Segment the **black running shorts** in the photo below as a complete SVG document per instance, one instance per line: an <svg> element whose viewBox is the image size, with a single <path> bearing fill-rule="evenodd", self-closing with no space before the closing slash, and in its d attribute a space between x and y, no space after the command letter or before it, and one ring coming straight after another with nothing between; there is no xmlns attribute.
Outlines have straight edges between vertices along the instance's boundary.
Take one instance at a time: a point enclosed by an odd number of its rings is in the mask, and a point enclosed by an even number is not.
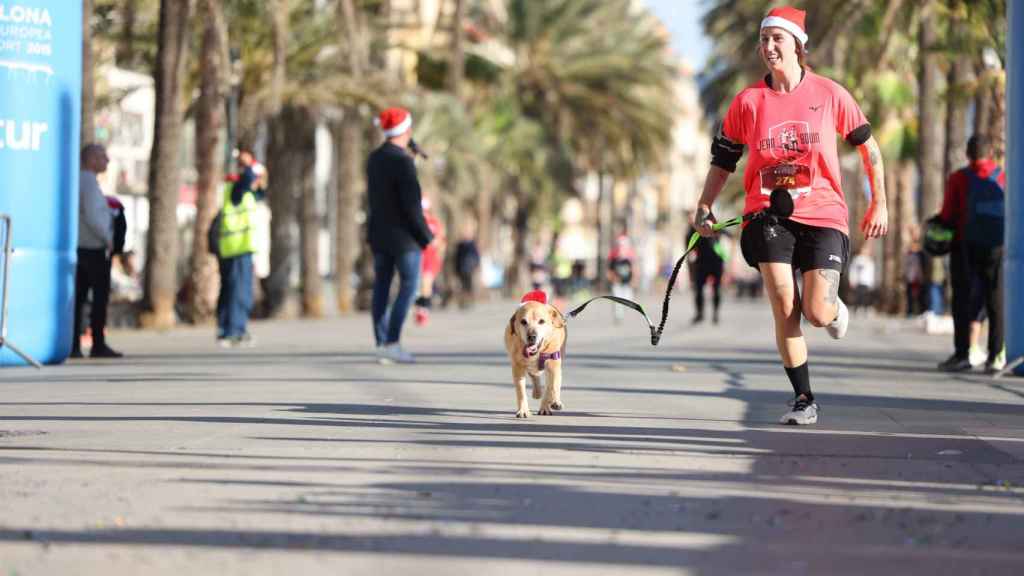
<svg viewBox="0 0 1024 576"><path fill-rule="evenodd" d="M741 248L744 259L751 266L757 268L759 263L787 263L804 272L820 269L830 269L844 272L849 258L849 237L840 231L832 228L816 227L788 220L781 220L776 223L767 218L752 220L743 230L741 237Z"/></svg>

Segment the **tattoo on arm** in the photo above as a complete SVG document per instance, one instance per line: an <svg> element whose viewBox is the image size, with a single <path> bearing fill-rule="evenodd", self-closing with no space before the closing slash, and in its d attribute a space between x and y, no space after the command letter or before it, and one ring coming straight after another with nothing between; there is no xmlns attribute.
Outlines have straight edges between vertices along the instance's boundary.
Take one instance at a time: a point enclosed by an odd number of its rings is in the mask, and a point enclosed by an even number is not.
<svg viewBox="0 0 1024 576"><path fill-rule="evenodd" d="M820 275L828 285L828 289L825 296L826 303L835 304L838 302L838 293L840 281L840 272L832 269L822 269L818 271Z"/></svg>

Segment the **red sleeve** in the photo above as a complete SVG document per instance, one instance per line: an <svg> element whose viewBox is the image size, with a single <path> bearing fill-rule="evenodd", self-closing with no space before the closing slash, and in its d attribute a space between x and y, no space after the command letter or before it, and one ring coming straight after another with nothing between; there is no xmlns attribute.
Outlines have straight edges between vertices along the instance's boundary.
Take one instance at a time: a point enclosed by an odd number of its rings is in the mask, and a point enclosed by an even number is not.
<svg viewBox="0 0 1024 576"><path fill-rule="evenodd" d="M838 84L834 84L835 88L834 96L835 100L835 130L841 135L843 139L846 139L852 131L869 123L866 117L852 96L847 90Z"/></svg>
<svg viewBox="0 0 1024 576"><path fill-rule="evenodd" d="M942 205L939 215L942 220L948 224L954 222L954 215L959 212L956 207L955 190L956 186L955 181L960 173L956 171L947 178Z"/></svg>
<svg viewBox="0 0 1024 576"><path fill-rule="evenodd" d="M745 121L744 107L742 101L742 93L734 98L726 114L722 127L722 135L730 141L736 144L746 144L747 140L747 130L755 123L750 121Z"/></svg>

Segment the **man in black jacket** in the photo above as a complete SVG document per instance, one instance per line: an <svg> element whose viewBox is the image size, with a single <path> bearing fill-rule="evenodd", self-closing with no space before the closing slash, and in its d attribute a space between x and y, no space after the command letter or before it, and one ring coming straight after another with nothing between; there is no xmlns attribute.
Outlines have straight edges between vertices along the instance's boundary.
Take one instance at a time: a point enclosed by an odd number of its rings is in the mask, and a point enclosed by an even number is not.
<svg viewBox="0 0 1024 576"><path fill-rule="evenodd" d="M374 254L375 277L372 304L372 316L379 361L383 363L413 363L415 358L399 345L402 327L419 285L421 252L433 239L424 217L421 204L421 192L410 144L412 120L409 111L399 108L389 108L381 113L377 123L387 140L370 155L367 165L367 181L369 198L368 239ZM400 285L397 297L388 310L390 288L396 267L400 278Z"/></svg>

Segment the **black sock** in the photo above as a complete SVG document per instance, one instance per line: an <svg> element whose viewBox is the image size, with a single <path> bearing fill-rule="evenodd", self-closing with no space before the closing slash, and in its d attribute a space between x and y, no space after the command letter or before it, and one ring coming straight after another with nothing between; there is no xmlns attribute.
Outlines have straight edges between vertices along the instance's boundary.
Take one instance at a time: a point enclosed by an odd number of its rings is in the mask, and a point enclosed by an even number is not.
<svg viewBox="0 0 1024 576"><path fill-rule="evenodd" d="M431 299L425 296L421 296L415 301L415 305L424 308L431 308Z"/></svg>
<svg viewBox="0 0 1024 576"><path fill-rule="evenodd" d="M811 393L808 363L806 362L801 365L796 367L784 367L793 388L796 396L804 395L810 401L814 401L814 396L812 392Z"/></svg>

